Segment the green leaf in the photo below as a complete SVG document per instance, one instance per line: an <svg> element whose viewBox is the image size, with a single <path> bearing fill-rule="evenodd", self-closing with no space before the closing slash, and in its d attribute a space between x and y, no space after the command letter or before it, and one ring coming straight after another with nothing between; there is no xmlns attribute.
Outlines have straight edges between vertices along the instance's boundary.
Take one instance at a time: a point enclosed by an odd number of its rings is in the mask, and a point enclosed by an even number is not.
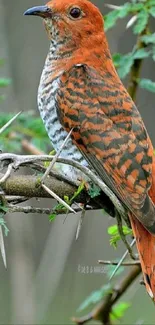
<svg viewBox="0 0 155 325"><path fill-rule="evenodd" d="M117 225L113 225L109 227L108 228L108 234L111 235L116 235L114 234L118 233L118 226Z"/></svg>
<svg viewBox="0 0 155 325"><path fill-rule="evenodd" d="M135 25L134 26L133 30L135 34L140 34L145 28L147 24L149 17L149 15L147 11L145 10L141 10L137 15L137 20Z"/></svg>
<svg viewBox="0 0 155 325"><path fill-rule="evenodd" d="M11 79L1 78L0 79L0 88L4 87L8 87L6 86L10 85L11 81Z"/></svg>
<svg viewBox="0 0 155 325"><path fill-rule="evenodd" d="M138 12L139 11L144 8L144 4L140 3L134 3L136 4L132 4L131 9L130 11L134 13Z"/></svg>
<svg viewBox="0 0 155 325"><path fill-rule="evenodd" d="M0 205L0 210L6 213L8 211L8 207L4 206L5 205Z"/></svg>
<svg viewBox="0 0 155 325"><path fill-rule="evenodd" d="M130 3L127 3L125 4L118 9L112 11L106 15L104 17L104 27L105 31L106 31L111 28L116 24L116 22L119 18L123 18L127 16L128 12L129 13L132 6Z"/></svg>
<svg viewBox="0 0 155 325"><path fill-rule="evenodd" d="M140 87L149 91L155 93L155 82L154 82L149 79L140 79L139 81L139 85Z"/></svg>
<svg viewBox="0 0 155 325"><path fill-rule="evenodd" d="M126 302L122 302L118 304L114 307L113 307L111 315L111 320L116 320L121 319L124 315L124 314L126 311L131 305L131 304Z"/></svg>
<svg viewBox="0 0 155 325"><path fill-rule="evenodd" d="M113 11L109 13L105 16L104 17L104 27L105 31L106 31L113 27L116 23L117 19L119 19L119 14L118 10L113 10Z"/></svg>
<svg viewBox="0 0 155 325"><path fill-rule="evenodd" d="M154 19L155 17L155 6L154 6L150 8L149 11L149 12Z"/></svg>
<svg viewBox="0 0 155 325"><path fill-rule="evenodd" d="M149 35L145 35L141 37L141 41L145 43L146 44L151 44L149 43L155 44L155 33Z"/></svg>
<svg viewBox="0 0 155 325"><path fill-rule="evenodd" d="M133 6L129 3L125 3L123 6L122 5L118 11L119 11L119 18L123 18L127 16L130 11L132 7Z"/></svg>
<svg viewBox="0 0 155 325"><path fill-rule="evenodd" d="M57 215L58 214L54 213L49 216L49 221L51 221L55 220L55 219Z"/></svg>
<svg viewBox="0 0 155 325"><path fill-rule="evenodd" d="M121 60L123 56L122 54L118 53L114 53L112 57L113 58L113 62L116 68L119 67Z"/></svg>
<svg viewBox="0 0 155 325"><path fill-rule="evenodd" d="M101 189L97 186L94 184L92 184L88 191L88 193L92 199L93 198L99 196L101 192Z"/></svg>
<svg viewBox="0 0 155 325"><path fill-rule="evenodd" d="M133 58L136 59L141 59L149 57L151 53L151 51L147 51L146 49L142 48L140 49L139 49L133 53Z"/></svg>
<svg viewBox="0 0 155 325"><path fill-rule="evenodd" d="M108 229L108 234L111 236L110 241L110 245L114 246L115 249L117 246L118 241L122 240L121 239L118 229L118 226L117 225L113 225L114 226L110 226ZM127 227L128 226L123 225L122 228L123 232L125 236L128 235L132 235L132 230Z"/></svg>
<svg viewBox="0 0 155 325"><path fill-rule="evenodd" d="M148 2L148 6L154 6L155 4L155 0L149 0Z"/></svg>
<svg viewBox="0 0 155 325"><path fill-rule="evenodd" d="M75 199L85 188L85 183L83 180L78 187L78 188L74 193L72 197L69 202L71 202L68 204L70 204L74 201L72 200L76 200Z"/></svg>
<svg viewBox="0 0 155 325"><path fill-rule="evenodd" d="M104 296L111 292L111 285L109 284L102 286L100 289L92 292L79 307L77 311L79 312L82 311L91 305L94 304L98 303Z"/></svg>
<svg viewBox="0 0 155 325"><path fill-rule="evenodd" d="M7 236L9 231L8 227L6 226L6 222L2 216L2 214L0 214L1 215L0 220L0 225L3 227L5 236ZM4 215L4 214L3 213L3 215Z"/></svg>
<svg viewBox="0 0 155 325"><path fill-rule="evenodd" d="M127 77L125 76L129 73L134 61L134 59L131 53L128 54L123 56L122 57L120 61L120 63L118 69L119 70L117 70L120 77L120 78L124 79L122 78Z"/></svg>

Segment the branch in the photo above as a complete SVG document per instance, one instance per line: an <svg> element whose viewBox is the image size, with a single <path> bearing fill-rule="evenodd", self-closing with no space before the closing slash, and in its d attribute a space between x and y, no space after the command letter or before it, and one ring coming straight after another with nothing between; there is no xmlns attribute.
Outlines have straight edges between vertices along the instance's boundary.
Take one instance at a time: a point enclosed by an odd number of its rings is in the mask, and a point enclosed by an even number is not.
<svg viewBox="0 0 155 325"><path fill-rule="evenodd" d="M40 186L41 184L40 179L33 176L19 176L15 179L11 176L13 181L12 184L9 175L9 170L11 172L14 167L15 171L17 169L24 166L38 169L38 162L52 161L54 158L54 156L46 155L20 155L5 153L0 155L0 161L6 165L8 165L8 169L4 175L0 175L5 182L3 183L1 180L1 188L5 191L7 195L18 195L30 197L50 197L50 194L45 194L45 190ZM99 198L91 199L87 193L87 201L81 200L81 196L77 202L84 203L89 203L86 201L96 202L94 207L100 208L104 208L107 213L112 216L115 216L115 207L121 216L126 220L128 220L127 216L126 211L121 203L117 197L99 177L91 170L81 165L75 161L61 158L57 158L57 162L70 165L80 170L84 174L103 191L100 197L100 200L97 199ZM76 185L71 185L73 186L71 189L69 182L60 175L58 175L59 179L63 179L63 183L58 182L58 178L56 182L54 175L52 181L52 185L49 177L45 185L56 193L60 198L64 198L64 194L70 197L74 194L77 189ZM41 168L45 168L42 164ZM12 167L10 170L10 164ZM74 192L72 191L74 186ZM63 192L65 187L65 193Z"/></svg>
<svg viewBox="0 0 155 325"><path fill-rule="evenodd" d="M57 158L57 162L70 165L71 166L78 169L85 175L102 190L114 205L121 216L126 219L126 212L123 206L117 197L108 187L92 170L80 164L73 160L61 158ZM51 161L55 159L55 157L54 156L46 155L38 155L40 156L32 155L19 155L7 153L5 153L0 155L0 161L3 162L9 161L13 168L17 169L21 166L29 166L33 165L39 161L43 161L43 162L47 161ZM8 178L8 174L6 171L7 176ZM21 194L16 194L19 195Z"/></svg>
<svg viewBox="0 0 155 325"><path fill-rule="evenodd" d="M46 192L42 187L36 185L39 183L39 178L38 176L28 175L17 175L15 176L11 176L3 183L1 185L2 190L4 191L6 195L19 196L23 196L29 198L37 197L44 198L51 198L51 195ZM61 180L60 180L53 176L49 176L51 177L46 179L45 184L58 195L62 198L64 198L64 194L69 197L72 197L77 189L77 187L70 184ZM85 203L88 198L85 191L83 191L83 193L82 191L77 199L77 202ZM4 174L0 173L0 178L4 176Z"/></svg>
<svg viewBox="0 0 155 325"><path fill-rule="evenodd" d="M19 206L12 204L8 204L7 207L7 212L10 213L19 213L17 212L22 213L20 212L28 214L29 213L45 214L48 215L55 213L55 211L54 209L46 208L42 208L30 206L22 207L24 206ZM64 214L64 209L59 209L58 211L57 209L57 214ZM74 209L75 212L79 212L82 210L78 207ZM90 208L86 209L89 210L89 209ZM69 211L68 212L69 214Z"/></svg>
<svg viewBox="0 0 155 325"><path fill-rule="evenodd" d="M133 260L129 261L123 262L120 264L123 266L127 266L140 265L140 261L139 260L135 261L131 261ZM110 261L102 260L98 260L99 265L100 264L107 265L116 265L117 266L118 265L118 261Z"/></svg>
<svg viewBox="0 0 155 325"><path fill-rule="evenodd" d="M144 59L143 58L141 59L135 59L133 64L131 68L129 80L128 87L128 91L133 100L135 101L138 88L138 79L140 75L142 64L142 63ZM148 46L145 43L141 41L141 37L147 34L148 30L148 27L146 27L144 31L140 34L139 35L137 39L136 48L139 49L145 48Z"/></svg>
<svg viewBox="0 0 155 325"><path fill-rule="evenodd" d="M97 320L103 322L101 323L105 325L109 325L111 324L110 317L110 313L112 312L112 308L113 306L117 301L125 292L133 282L138 277L141 272L141 267L137 265L137 266L132 267L132 269L126 277L122 280L121 280L119 284L114 286L114 287L111 291L99 305L89 314L83 317L79 318L74 318L72 319L76 324L81 325L86 323L91 320Z"/></svg>

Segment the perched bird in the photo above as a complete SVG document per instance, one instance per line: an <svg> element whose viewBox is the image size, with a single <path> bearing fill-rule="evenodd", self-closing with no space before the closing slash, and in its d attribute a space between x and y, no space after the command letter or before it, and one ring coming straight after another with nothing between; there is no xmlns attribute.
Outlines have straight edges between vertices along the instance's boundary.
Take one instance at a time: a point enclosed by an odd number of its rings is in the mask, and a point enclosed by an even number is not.
<svg viewBox="0 0 155 325"><path fill-rule="evenodd" d="M155 302L155 208L153 201L155 202L155 180L152 175L155 174L155 161L153 164L153 147L141 117L134 103L120 80L114 67L103 27L103 18L97 7L87 0L52 0L44 6L34 7L26 11L24 15L36 15L42 17L50 42L50 48L41 77L38 95L38 106L48 134L55 149L58 150L69 132L73 129L69 140L62 152L61 156L73 159L85 165L89 165L117 196L127 210L136 240L146 288L151 297ZM70 166L64 166L63 171L66 175L70 175L76 180L79 176Z"/></svg>

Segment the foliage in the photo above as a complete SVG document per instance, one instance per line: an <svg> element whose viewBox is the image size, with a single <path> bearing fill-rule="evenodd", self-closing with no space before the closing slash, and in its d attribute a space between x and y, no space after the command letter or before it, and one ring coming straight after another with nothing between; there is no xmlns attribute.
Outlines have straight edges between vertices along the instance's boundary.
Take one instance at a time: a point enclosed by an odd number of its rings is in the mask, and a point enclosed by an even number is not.
<svg viewBox="0 0 155 325"><path fill-rule="evenodd" d="M13 123L10 128L7 128L5 132L1 135L1 148L2 150L6 150L12 152L20 152L22 149L22 141L23 139L27 139L30 143L35 145L38 149L43 150L43 151L47 149L48 152L48 147L51 148L51 145L43 124L41 119L39 117L35 117L34 113L32 112L27 112L21 114L16 121L16 123ZM0 113L0 128L9 120L13 117L13 114L10 114Z"/></svg>
<svg viewBox="0 0 155 325"><path fill-rule="evenodd" d="M78 195L84 190L85 186L85 182L83 182L85 181L81 182L78 188L75 192L73 196L70 199L68 196L64 195L64 200L70 207L71 205ZM67 213L67 209L63 205L59 203L59 204L56 205L53 210L55 211L49 216L49 220L52 221L55 219L57 214L59 214L59 210L64 211L64 214Z"/></svg>
<svg viewBox="0 0 155 325"><path fill-rule="evenodd" d="M77 311L80 312L84 310L93 305L98 303L109 294L112 293L112 283L107 283L109 284L106 284L97 290L93 291L82 303L79 307ZM116 320L121 319L124 315L125 311L129 308L131 304L126 302L120 302L122 303L118 303L115 307L114 306L110 314L111 321L112 320ZM104 272L108 277L109 279L109 277L113 271L114 266L104 266L105 270L110 270L110 274L109 272ZM117 272L116 275L118 275L122 272L123 268L122 266Z"/></svg>
<svg viewBox="0 0 155 325"><path fill-rule="evenodd" d="M111 315L111 320L117 320L121 319L124 315L125 311L131 306L131 304L126 302L122 302L113 307L113 309Z"/></svg>
<svg viewBox="0 0 155 325"><path fill-rule="evenodd" d="M95 197L100 195L101 191L101 189L97 186L95 184L91 184L90 189L89 187L88 194L89 194L91 198L95 198Z"/></svg>
<svg viewBox="0 0 155 325"><path fill-rule="evenodd" d="M80 312L89 307L90 305L98 303L100 300L104 298L104 296L111 292L112 288L110 284L110 283L108 284L103 286L98 290L92 292L79 307L77 311Z"/></svg>
<svg viewBox="0 0 155 325"><path fill-rule="evenodd" d="M116 225L112 225L114 226L110 226L108 229L108 233L111 237L110 240L110 245L114 246L116 249L118 242L119 240L120 242L121 238L119 233L118 226ZM128 226L123 225L122 228L123 232L125 236L130 235L132 235L132 230L127 227Z"/></svg>
<svg viewBox="0 0 155 325"><path fill-rule="evenodd" d="M140 79L139 82L139 86L144 89L149 90L151 92L155 93L155 82L154 82L149 79L143 78L144 79Z"/></svg>
<svg viewBox="0 0 155 325"><path fill-rule="evenodd" d="M119 6L115 9L109 12L104 18L105 22L104 27L106 31L115 26L116 22L120 19L131 16L136 18L132 21L129 17L129 22L130 20L133 33L138 35L138 40L132 51L126 54L117 53L113 55L113 60L116 68L121 79L123 79L130 73L135 61L144 59L151 58L155 61L155 33L150 32L149 23L150 17L155 18L155 1L147 0L139 2L138 0L132 0L131 2L127 2L123 5ZM137 83L139 82L139 86L147 91L154 92L154 82L144 79L140 80L138 78ZM146 49L148 46L149 50Z"/></svg>

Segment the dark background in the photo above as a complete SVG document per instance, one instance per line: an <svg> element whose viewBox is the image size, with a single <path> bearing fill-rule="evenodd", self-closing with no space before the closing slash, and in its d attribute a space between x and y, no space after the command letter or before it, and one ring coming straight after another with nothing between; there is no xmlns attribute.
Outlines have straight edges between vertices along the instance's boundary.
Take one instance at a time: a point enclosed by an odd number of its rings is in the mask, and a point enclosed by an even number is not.
<svg viewBox="0 0 155 325"><path fill-rule="evenodd" d="M98 289L107 281L106 274L82 273L82 266L96 267L98 259L109 259L120 257L126 248L119 244L119 249L115 250L109 246L109 237L107 233L107 227L115 222L101 212L95 212L86 214L78 242L74 240L79 216L70 215L64 223L65 216L58 216L54 222L49 223L48 216L34 215L14 214L7 216L7 221L10 232L5 241L6 246L8 267L6 271L0 257L0 324L70 324L72 315L76 316L76 311L82 301L94 290ZM0 70L1 76L9 76L12 80L12 84L7 90L7 99L0 104L0 111L15 112L33 110L38 114L36 99L39 80L49 45L41 20L34 17L24 17L23 13L28 7L44 4L44 0L0 0L0 57L6 59L5 66ZM154 324L154 307L143 286L139 286L139 279L123 297L123 301L131 301L132 306L126 313L122 324ZM107 33L110 48L112 53L117 52L126 53L132 50L135 40L131 30L125 30L127 19L119 20L116 27ZM155 145L155 130L154 95L144 90L139 90L137 104L153 142ZM155 80L155 74L154 63L150 60L145 60L141 76ZM99 6L104 15L107 11L102 0L94 3ZM53 200L44 200L43 205L50 207L54 204ZM110 1L115 4L120 5L125 1ZM152 21L152 30L155 29L154 21ZM32 203L38 205L35 199Z"/></svg>

